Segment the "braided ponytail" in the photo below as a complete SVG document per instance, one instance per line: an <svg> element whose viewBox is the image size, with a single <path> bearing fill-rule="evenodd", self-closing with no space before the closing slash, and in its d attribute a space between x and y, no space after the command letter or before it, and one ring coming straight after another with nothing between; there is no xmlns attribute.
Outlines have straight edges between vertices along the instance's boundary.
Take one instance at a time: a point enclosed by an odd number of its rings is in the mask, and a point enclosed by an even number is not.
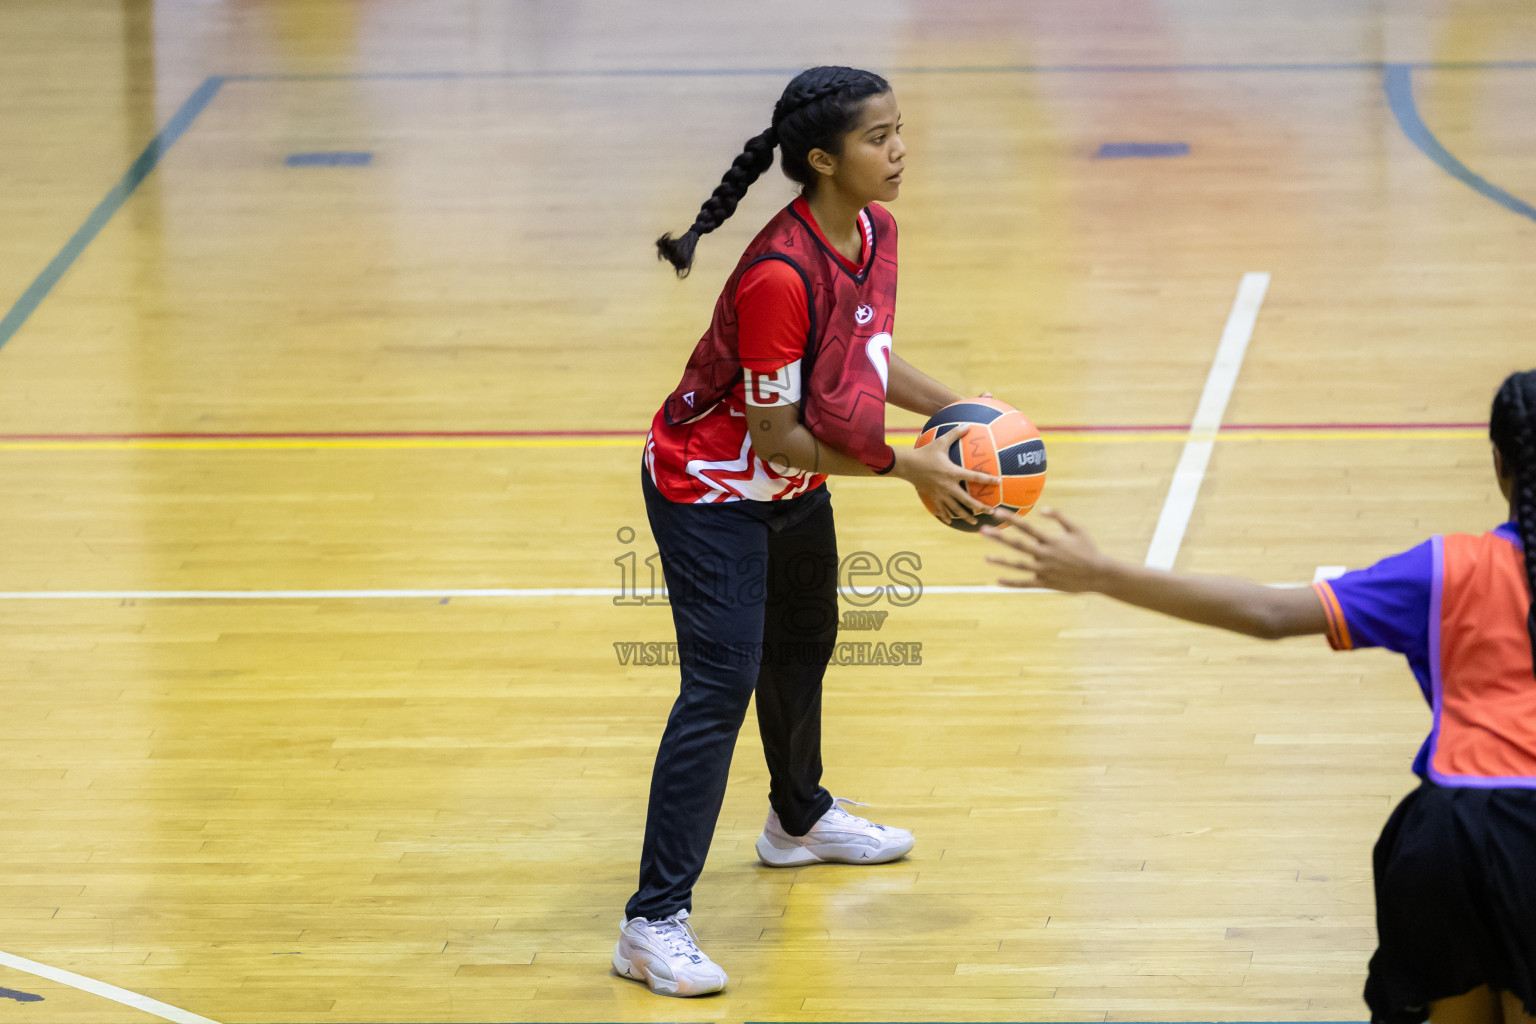
<svg viewBox="0 0 1536 1024"><path fill-rule="evenodd" d="M675 239L667 232L656 241L659 258L671 263L679 277L686 277L690 270L696 245L701 236L716 229L735 212L738 204L749 188L773 163L773 151L777 143L777 132L771 127L747 142L709 198L703 204L694 222L683 235Z"/></svg>
<svg viewBox="0 0 1536 1024"><path fill-rule="evenodd" d="M1513 501L1516 525L1522 541L1527 579L1533 595L1536 595L1536 370L1510 375L1503 383L1495 398L1490 419L1490 438L1503 457L1506 469L1514 478ZM1526 619L1536 660L1536 600L1534 599Z"/></svg>
<svg viewBox="0 0 1536 1024"><path fill-rule="evenodd" d="M670 263L680 278L689 275L699 237L718 228L732 215L751 185L772 165L774 148L782 148L781 166L786 176L800 184L805 192L813 191L818 177L806 158L816 147L835 154L840 153L842 137L856 125L860 104L868 97L889 92L889 84L877 74L850 68L829 66L813 68L799 74L789 84L774 107L771 127L748 141L709 198L704 203L691 227L679 237L664 233L656 242L658 258Z"/></svg>

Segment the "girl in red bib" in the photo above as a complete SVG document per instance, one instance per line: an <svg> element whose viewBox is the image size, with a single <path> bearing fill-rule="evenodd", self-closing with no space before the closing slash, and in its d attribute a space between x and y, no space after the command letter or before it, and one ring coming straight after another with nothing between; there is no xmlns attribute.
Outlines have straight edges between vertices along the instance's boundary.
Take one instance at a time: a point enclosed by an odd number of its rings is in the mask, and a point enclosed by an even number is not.
<svg viewBox="0 0 1536 1024"><path fill-rule="evenodd" d="M614 970L663 994L690 996L719 991L728 978L700 949L687 919L721 806L736 738L753 692L770 780L768 819L755 847L763 864L782 868L818 862L879 863L904 856L914 845L911 833L851 815L821 786L820 719L822 679L833 650L838 620L837 549L826 475L884 475L907 480L951 519L986 511L961 485L998 482L949 462L948 445L964 428L922 449L893 449L883 438L886 403L928 416L961 396L917 371L893 350L897 260L895 220L881 205L899 194L905 157L898 106L887 81L871 72L822 66L796 76L775 105L770 127L747 143L686 234L658 240L658 253L686 277L699 237L721 226L780 149L783 172L801 186L801 195L763 228L736 264L678 385L657 412L645 444L642 489L665 574L678 642L682 687L664 731L653 772L638 889L628 903L613 957Z"/></svg>
<svg viewBox="0 0 1536 1024"><path fill-rule="evenodd" d="M1496 394L1489 422L1495 474L1511 519L1482 535L1439 535L1375 565L1305 589L1275 589L1236 579L1175 575L1104 557L1075 523L1047 510L1064 530L1048 533L1010 515L1018 531L982 530L1015 552L989 561L1026 573L1002 584L1094 592L1185 619L1263 638L1323 633L1336 651L1379 646L1403 654L1431 710L1432 727L1412 766L1422 783L1392 813L1374 850L1378 948L1370 962L1365 997L1375 1024L1531 1024L1536 1013L1536 605L1536 374L1535 370L1509 376Z"/></svg>

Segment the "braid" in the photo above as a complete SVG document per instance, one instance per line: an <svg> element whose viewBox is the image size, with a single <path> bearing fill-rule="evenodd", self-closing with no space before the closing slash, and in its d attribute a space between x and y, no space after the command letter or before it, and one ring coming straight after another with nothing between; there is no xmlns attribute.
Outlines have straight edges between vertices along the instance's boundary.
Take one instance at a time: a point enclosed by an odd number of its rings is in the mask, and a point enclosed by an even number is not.
<svg viewBox="0 0 1536 1024"><path fill-rule="evenodd" d="M1516 445L1517 451L1515 494L1516 521L1522 540L1527 579L1532 592L1536 596L1536 374L1525 374L1522 386L1516 388L1517 403L1515 409L1519 426ZM1533 647L1533 659L1536 659L1536 600L1527 614L1527 624Z"/></svg>
<svg viewBox="0 0 1536 1024"><path fill-rule="evenodd" d="M774 148L777 144L777 131L771 127L747 142L709 198L703 204L694 222L682 236L674 239L669 232L657 240L658 257L671 263L679 277L686 277L691 268L695 248L700 237L716 229L732 215L751 185L772 165Z"/></svg>
<svg viewBox="0 0 1536 1024"><path fill-rule="evenodd" d="M791 115L819 101L857 84L865 78L870 77L869 73L849 68L834 67L821 69L832 73L819 83L805 75L798 76L787 89L775 106L772 119L775 126Z"/></svg>
<svg viewBox="0 0 1536 1024"><path fill-rule="evenodd" d="M1516 524L1522 542L1527 580L1532 593L1536 597L1536 370L1513 374L1505 380L1496 397L1490 422L1490 436L1506 461L1506 469L1514 478L1514 509ZM1526 617L1534 658L1536 660L1536 598Z"/></svg>
<svg viewBox="0 0 1536 1024"><path fill-rule="evenodd" d="M665 233L656 242L658 257L672 264L680 278L688 275L699 238L721 226L734 212L751 185L772 165L774 148L781 148L783 172L809 194L818 178L806 159L812 148L840 154L842 137L856 125L860 102L869 97L889 91L889 85L879 75L847 67L814 67L798 75L787 86L773 109L770 128L747 142L709 198L704 203L691 227L679 238Z"/></svg>

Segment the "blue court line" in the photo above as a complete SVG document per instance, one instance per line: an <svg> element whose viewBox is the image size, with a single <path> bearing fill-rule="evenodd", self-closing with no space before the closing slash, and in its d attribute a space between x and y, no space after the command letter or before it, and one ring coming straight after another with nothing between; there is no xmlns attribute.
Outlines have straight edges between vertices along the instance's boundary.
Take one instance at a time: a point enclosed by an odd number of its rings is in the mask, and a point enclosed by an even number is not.
<svg viewBox="0 0 1536 1024"><path fill-rule="evenodd" d="M366 166L372 162L372 153L357 151L325 151L289 154L285 159L285 165L291 167L343 167Z"/></svg>
<svg viewBox="0 0 1536 1024"><path fill-rule="evenodd" d="M1387 62L1208 63L1129 65L1062 64L1058 65L973 65L893 67L888 73L892 75L960 75L1079 73L1137 74L1236 72L1381 72L1393 66L1442 71L1536 70L1536 60L1512 60L1508 61L1431 61L1394 64ZM590 69L364 72L340 73L253 73L222 76L228 82L283 82L377 80L472 80L495 79L629 78L793 76L806 69L797 67L722 68Z"/></svg>
<svg viewBox="0 0 1536 1024"><path fill-rule="evenodd" d="M1189 144L1184 142L1160 143L1132 142L1108 142L1101 145L1096 154L1096 159L1122 159L1169 158L1187 156L1191 150Z"/></svg>
<svg viewBox="0 0 1536 1024"><path fill-rule="evenodd" d="M0 321L0 349L7 343L87 247L128 199L219 91L224 79L212 75L205 80L181 106L65 244Z"/></svg>
<svg viewBox="0 0 1536 1024"><path fill-rule="evenodd" d="M1486 197L1518 215L1536 221L1536 208L1493 184L1470 169L1442 145L1422 120L1414 100L1412 80L1412 65L1390 64L1384 68L1383 82L1389 105L1402 131L1415 146L1450 175Z"/></svg>
<svg viewBox="0 0 1536 1024"><path fill-rule="evenodd" d="M20 1002L35 1002L44 1000L43 996L11 989L0 987L0 998L11 999Z"/></svg>

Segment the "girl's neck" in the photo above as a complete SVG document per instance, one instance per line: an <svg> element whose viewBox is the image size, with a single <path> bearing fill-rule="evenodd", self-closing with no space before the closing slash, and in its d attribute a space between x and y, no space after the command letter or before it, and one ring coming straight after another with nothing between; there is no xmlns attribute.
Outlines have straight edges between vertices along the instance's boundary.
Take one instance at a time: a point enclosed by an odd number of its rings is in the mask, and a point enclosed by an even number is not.
<svg viewBox="0 0 1536 1024"><path fill-rule="evenodd" d="M858 217L864 205L855 203L824 183L806 199L810 210L827 241L841 254L853 263L859 262L862 254L862 240Z"/></svg>

